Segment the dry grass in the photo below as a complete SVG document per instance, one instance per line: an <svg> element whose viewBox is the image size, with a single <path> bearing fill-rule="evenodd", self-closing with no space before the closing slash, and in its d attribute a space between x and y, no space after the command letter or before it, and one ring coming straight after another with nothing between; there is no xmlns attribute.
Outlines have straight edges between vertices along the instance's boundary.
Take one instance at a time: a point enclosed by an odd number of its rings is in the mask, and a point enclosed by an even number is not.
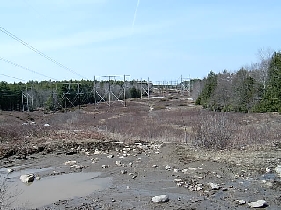
<svg viewBox="0 0 281 210"><path fill-rule="evenodd" d="M19 150L27 154L37 151L34 146L47 141L61 141L97 140L122 141L126 143L131 143L137 141L155 141L185 143L189 143L197 147L201 147L209 149L228 149L272 143L278 143L281 135L280 127L281 119L279 115L273 114L216 113L207 111L197 107L191 107L187 100L173 99L161 99L139 100L135 99L128 102L128 107L123 107L120 103L113 104L110 108L105 104L100 104L97 106L89 105L80 110L74 110L64 113L55 113L45 114L41 112L24 113L20 112L2 112L0 119L0 156L2 157L14 154ZM48 127L44 126L45 122L51 125ZM21 125L26 122L28 125Z"/></svg>

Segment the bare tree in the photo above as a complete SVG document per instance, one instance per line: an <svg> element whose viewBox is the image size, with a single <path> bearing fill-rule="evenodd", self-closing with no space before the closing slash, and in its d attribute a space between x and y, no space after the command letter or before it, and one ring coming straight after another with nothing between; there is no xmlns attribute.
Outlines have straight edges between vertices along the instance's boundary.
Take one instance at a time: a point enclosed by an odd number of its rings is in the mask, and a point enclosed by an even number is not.
<svg viewBox="0 0 281 210"><path fill-rule="evenodd" d="M258 67L257 69L259 73L258 76L258 81L262 83L265 90L266 86L266 82L268 78L268 70L271 58L274 52L274 50L270 48L263 49L263 48L258 50L258 55L260 62L259 64L258 62Z"/></svg>

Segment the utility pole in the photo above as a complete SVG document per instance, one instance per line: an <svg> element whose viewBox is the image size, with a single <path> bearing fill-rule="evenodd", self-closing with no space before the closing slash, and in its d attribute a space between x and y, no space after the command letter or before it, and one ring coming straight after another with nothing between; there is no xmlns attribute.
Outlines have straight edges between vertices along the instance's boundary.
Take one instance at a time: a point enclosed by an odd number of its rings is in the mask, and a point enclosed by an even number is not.
<svg viewBox="0 0 281 210"><path fill-rule="evenodd" d="M108 78L109 90L108 96L109 98L109 105L110 107L111 99L111 93L110 80L111 78L115 78L117 76L104 76L102 77L107 77Z"/></svg>
<svg viewBox="0 0 281 210"><path fill-rule="evenodd" d="M148 78L147 84L148 86L148 100L150 96L150 85L149 76Z"/></svg>
<svg viewBox="0 0 281 210"><path fill-rule="evenodd" d="M126 107L126 77L131 75L124 75L124 97L123 95L124 99L124 107Z"/></svg>
<svg viewBox="0 0 281 210"><path fill-rule="evenodd" d="M140 82L141 84L141 100L142 98L142 94L143 96L142 89L142 77Z"/></svg>

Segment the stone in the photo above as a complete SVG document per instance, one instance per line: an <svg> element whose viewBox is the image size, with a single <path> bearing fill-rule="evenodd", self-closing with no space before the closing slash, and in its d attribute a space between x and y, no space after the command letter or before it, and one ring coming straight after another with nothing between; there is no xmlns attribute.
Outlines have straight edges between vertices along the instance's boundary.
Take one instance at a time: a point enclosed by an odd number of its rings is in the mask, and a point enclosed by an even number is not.
<svg viewBox="0 0 281 210"><path fill-rule="evenodd" d="M170 171L171 170L171 166L167 165L166 164L165 169Z"/></svg>
<svg viewBox="0 0 281 210"><path fill-rule="evenodd" d="M7 170L8 173L12 173L14 170L15 169L9 168Z"/></svg>
<svg viewBox="0 0 281 210"><path fill-rule="evenodd" d="M109 168L109 165L102 165L102 168L106 169L104 168Z"/></svg>
<svg viewBox="0 0 281 210"><path fill-rule="evenodd" d="M107 157L109 158L113 158L115 156L113 155L108 155Z"/></svg>
<svg viewBox="0 0 281 210"><path fill-rule="evenodd" d="M81 165L77 165L75 164L69 167L72 167L70 168L80 169L85 168Z"/></svg>
<svg viewBox="0 0 281 210"><path fill-rule="evenodd" d="M276 173L277 173L280 178L281 176L281 165L279 165L274 169Z"/></svg>
<svg viewBox="0 0 281 210"><path fill-rule="evenodd" d="M102 153L102 151L100 151L97 149L95 149L94 154L95 155L103 154Z"/></svg>
<svg viewBox="0 0 281 210"><path fill-rule="evenodd" d="M221 188L218 184L212 183L208 183L212 190L219 190Z"/></svg>
<svg viewBox="0 0 281 210"><path fill-rule="evenodd" d="M160 196L156 196L152 197L152 202L157 203L162 203L170 201L169 200L169 199L168 195L158 195Z"/></svg>
<svg viewBox="0 0 281 210"><path fill-rule="evenodd" d="M152 165L152 168L157 168L159 166L156 165Z"/></svg>
<svg viewBox="0 0 281 210"><path fill-rule="evenodd" d="M33 174L25 174L27 175L22 175L20 176L20 180L24 183L29 183L34 181L35 177L35 175Z"/></svg>
<svg viewBox="0 0 281 210"><path fill-rule="evenodd" d="M43 127L49 127L51 125L47 123L43 125L45 126Z"/></svg>
<svg viewBox="0 0 281 210"><path fill-rule="evenodd" d="M246 201L244 200L236 200L237 204L242 205L246 204Z"/></svg>
<svg viewBox="0 0 281 210"><path fill-rule="evenodd" d="M78 162L76 161L67 161L63 164L66 165L70 165L71 166L76 164Z"/></svg>
<svg viewBox="0 0 281 210"><path fill-rule="evenodd" d="M125 170L121 170L121 174L127 174L127 171Z"/></svg>
<svg viewBox="0 0 281 210"><path fill-rule="evenodd" d="M117 166L122 166L122 165L121 161L117 161L115 162Z"/></svg>
<svg viewBox="0 0 281 210"><path fill-rule="evenodd" d="M258 201L248 203L248 205L252 208L262 208L267 206L267 204L265 200L256 200Z"/></svg>

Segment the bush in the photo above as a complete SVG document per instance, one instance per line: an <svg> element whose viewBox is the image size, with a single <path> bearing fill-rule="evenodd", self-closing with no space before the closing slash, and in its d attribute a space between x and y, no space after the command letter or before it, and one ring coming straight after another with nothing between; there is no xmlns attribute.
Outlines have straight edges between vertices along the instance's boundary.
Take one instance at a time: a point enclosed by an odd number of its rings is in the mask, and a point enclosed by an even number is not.
<svg viewBox="0 0 281 210"><path fill-rule="evenodd" d="M197 146L209 149L225 149L231 146L231 140L230 142L231 137L234 133L235 129L235 125L230 118L228 114L229 113L223 113L201 112L198 117L198 121L193 123L192 130L192 143L196 146Z"/></svg>

